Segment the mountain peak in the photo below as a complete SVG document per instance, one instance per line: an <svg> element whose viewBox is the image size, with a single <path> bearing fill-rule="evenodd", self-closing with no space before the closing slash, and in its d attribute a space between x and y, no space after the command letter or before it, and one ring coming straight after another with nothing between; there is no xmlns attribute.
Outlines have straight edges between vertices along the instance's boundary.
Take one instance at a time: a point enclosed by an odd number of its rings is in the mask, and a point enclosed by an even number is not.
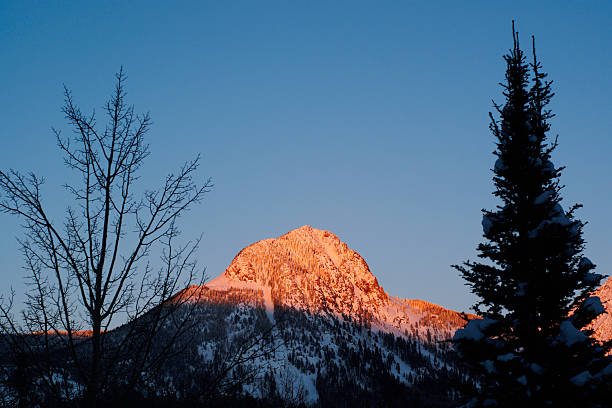
<svg viewBox="0 0 612 408"><path fill-rule="evenodd" d="M333 233L305 225L276 238L259 241L243 249L234 259L224 273L225 279L269 287L275 302L300 309L306 309L312 312L330 311L345 312L356 312L360 306L354 301L366 294L370 300L380 304L386 297L364 259L356 252L352 250Z"/></svg>
<svg viewBox="0 0 612 408"><path fill-rule="evenodd" d="M224 273L206 285L209 289L224 290L231 288L257 290L263 292L264 304L271 318L275 307L288 307L315 314L342 316L360 322L365 322L386 331L402 334L415 327L420 320L429 315L432 308L425 308L420 304L391 297L381 287L364 259L331 232L304 225L276 238L264 239L246 247L238 253ZM443 318L444 314L436 313L436 319L440 315L437 327L452 331L463 324L457 312L447 311L457 318L449 320Z"/></svg>

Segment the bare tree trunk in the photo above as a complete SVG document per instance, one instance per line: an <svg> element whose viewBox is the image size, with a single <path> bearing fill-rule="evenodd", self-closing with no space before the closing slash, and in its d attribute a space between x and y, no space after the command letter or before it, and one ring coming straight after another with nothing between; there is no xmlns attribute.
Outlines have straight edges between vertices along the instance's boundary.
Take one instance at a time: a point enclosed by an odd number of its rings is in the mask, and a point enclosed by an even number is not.
<svg viewBox="0 0 612 408"><path fill-rule="evenodd" d="M87 385L85 402L85 406L88 407L97 408L98 404L99 383L101 355L101 322L99 316L93 316L92 323L92 335L91 342L92 340L91 370L90 377Z"/></svg>

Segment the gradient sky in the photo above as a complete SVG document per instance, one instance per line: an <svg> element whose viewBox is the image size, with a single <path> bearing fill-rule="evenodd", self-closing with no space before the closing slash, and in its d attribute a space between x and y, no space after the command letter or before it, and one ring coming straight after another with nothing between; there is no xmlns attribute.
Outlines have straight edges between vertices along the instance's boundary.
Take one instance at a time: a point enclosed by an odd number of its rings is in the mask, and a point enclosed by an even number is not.
<svg viewBox="0 0 612 408"><path fill-rule="evenodd" d="M215 187L202 204L182 217L185 237L205 236L199 256L212 278L222 272L242 247L306 224L333 232L365 258L379 282L393 296L424 299L459 310L467 310L475 299L451 265L473 257L482 234L480 209L494 207L492 176L494 141L487 128L491 100L503 101L499 84L505 72L502 56L511 45L511 19L515 19L525 48L536 34L539 57L554 83L552 135L559 134L559 147L552 157L555 164L568 166L562 177L564 204L584 203L579 215L585 222L586 253L605 275L611 273L612 143L610 118L612 114L612 2L539 1L511 2L264 2L90 2L91 5L0 0L0 167L37 172L48 179L44 195L60 221L67 194L60 187L67 176L50 127L65 128L61 107L63 82L73 90L74 98L86 110L100 108L113 88L113 75L122 64L127 71L129 100L140 111L150 111L155 123L148 137L152 154L142 172L142 186L157 187L161 177L201 151L204 158L200 176L214 178ZM19 219L0 213L0 290L23 289L24 274L16 240L21 234Z"/></svg>

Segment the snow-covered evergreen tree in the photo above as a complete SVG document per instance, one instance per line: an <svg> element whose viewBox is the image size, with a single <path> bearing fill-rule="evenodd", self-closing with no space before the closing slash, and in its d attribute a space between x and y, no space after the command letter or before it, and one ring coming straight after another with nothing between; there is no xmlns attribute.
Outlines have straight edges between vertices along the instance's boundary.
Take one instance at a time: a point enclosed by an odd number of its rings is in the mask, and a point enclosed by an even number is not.
<svg viewBox="0 0 612 408"><path fill-rule="evenodd" d="M603 311L600 299L589 295L598 285L603 275L593 274L594 264L584 256L583 222L573 216L580 205L575 205L566 212L562 207L559 180L563 167L555 167L550 160L558 141L549 139L550 120L553 116L547 106L553 94L533 48L533 61L528 65L513 27L514 46L504 58L507 65L504 86L505 105L495 105L499 119L492 115L490 128L497 141L494 175L495 195L501 202L494 211L483 210L482 223L485 241L478 246L479 257L485 262L469 261L460 266L455 265L479 299L473 309L484 319L473 320L455 335L456 347L463 357L481 374L481 393L471 401L473 406L602 406L612 376L612 365L606 352L611 346L598 344L582 328Z"/></svg>

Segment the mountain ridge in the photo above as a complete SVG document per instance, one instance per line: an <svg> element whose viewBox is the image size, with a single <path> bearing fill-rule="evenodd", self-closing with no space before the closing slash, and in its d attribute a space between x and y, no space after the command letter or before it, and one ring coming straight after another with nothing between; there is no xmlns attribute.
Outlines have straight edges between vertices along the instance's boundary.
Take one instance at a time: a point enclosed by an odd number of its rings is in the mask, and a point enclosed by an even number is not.
<svg viewBox="0 0 612 408"><path fill-rule="evenodd" d="M478 317L471 314L463 314L423 300L398 298L388 294L380 284L361 255L352 249L331 232L304 225L275 238L263 239L245 247L237 254L223 273L204 285L207 289L216 291L241 290L260 291L265 309L272 323L275 307L283 306L308 313L348 318L373 328L405 337L410 333L444 339L450 338L456 329L462 327L467 320ZM194 293L199 290L193 287L185 293Z"/></svg>

